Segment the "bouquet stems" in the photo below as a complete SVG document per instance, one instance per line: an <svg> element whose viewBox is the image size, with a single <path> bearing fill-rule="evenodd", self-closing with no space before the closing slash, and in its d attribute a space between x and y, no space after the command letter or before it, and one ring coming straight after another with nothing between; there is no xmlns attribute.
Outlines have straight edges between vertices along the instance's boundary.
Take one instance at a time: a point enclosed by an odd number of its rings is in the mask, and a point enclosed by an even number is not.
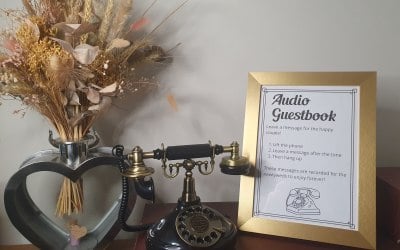
<svg viewBox="0 0 400 250"><path fill-rule="evenodd" d="M65 177L63 181L57 203L56 210L56 214L59 218L65 215L71 215L73 212L78 213L82 211L83 207L83 202L84 198L83 193L83 182L81 178L76 182L71 181L69 178Z"/></svg>
<svg viewBox="0 0 400 250"><path fill-rule="evenodd" d="M64 178L59 195L56 206L56 215L59 217L66 215L70 216L73 212L78 213L82 212L83 208L84 197L83 192L83 182L82 178L75 182L71 181L69 178L65 177ZM83 131L82 124L74 127L73 130L72 141L80 141L83 137ZM74 106L74 113L77 114L82 111L81 110L80 106Z"/></svg>

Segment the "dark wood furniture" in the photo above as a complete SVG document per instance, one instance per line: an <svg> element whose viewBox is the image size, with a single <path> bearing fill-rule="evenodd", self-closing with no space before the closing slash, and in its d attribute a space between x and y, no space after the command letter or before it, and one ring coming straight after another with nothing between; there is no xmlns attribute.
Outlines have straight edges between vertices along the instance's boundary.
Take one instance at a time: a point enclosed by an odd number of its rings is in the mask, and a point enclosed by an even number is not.
<svg viewBox="0 0 400 250"><path fill-rule="evenodd" d="M377 250L391 250L400 249L400 244L395 244L395 239L398 239L400 225L400 168L377 168L377 223L378 227L377 234ZM358 248L353 248L341 246L280 237L243 232L239 232L237 236L235 250L263 250L267 249L276 250L336 250L340 249L345 250L353 250ZM147 204L144 210L142 221L144 223L152 223L157 221L175 208L175 204ZM114 240L107 249L128 250L145 250L145 233L140 233L135 240ZM214 202L205 204L216 209L236 222L238 204L236 202ZM30 250L39 249L31 245L18 245L14 246L0 246L0 250Z"/></svg>
<svg viewBox="0 0 400 250"><path fill-rule="evenodd" d="M322 243L272 236L242 232L238 232L235 250L263 250L267 249L276 250L349 250L354 250L358 248L353 248ZM143 223L152 223L163 217L175 208L175 204L147 204L144 210L143 218L142 219ZM145 233L140 233L136 239L137 240L114 240L107 249L114 250L145 250ZM205 203L205 204L218 210L235 221L236 219L238 203L236 202L216 202L212 203ZM395 250L400 249L400 246L390 239L388 236L378 233L378 237L377 250ZM37 248L31 245L18 245L14 246L0 246L0 250L36 250Z"/></svg>
<svg viewBox="0 0 400 250"><path fill-rule="evenodd" d="M267 249L276 250L340 250L354 250L360 248L354 248L335 245L302 240L285 238L284 237L270 236L252 233L243 232L239 232L236 239L235 250L263 250ZM175 204L147 204L144 210L142 221L144 223L153 223L169 213L173 209L175 208ZM212 202L210 203L203 203L206 205L216 209L236 222L238 203L236 202ZM386 236L378 234L378 239L377 250L394 250L400 248L396 243L392 241ZM145 250L145 240L146 236L145 233L140 233L136 240L134 250Z"/></svg>

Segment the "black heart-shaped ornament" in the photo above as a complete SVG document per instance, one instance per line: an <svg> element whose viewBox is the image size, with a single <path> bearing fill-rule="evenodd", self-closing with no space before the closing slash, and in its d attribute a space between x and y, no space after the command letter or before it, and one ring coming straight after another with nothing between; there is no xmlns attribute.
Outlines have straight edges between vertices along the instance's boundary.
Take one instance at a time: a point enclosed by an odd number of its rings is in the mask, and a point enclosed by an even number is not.
<svg viewBox="0 0 400 250"><path fill-rule="evenodd" d="M12 223L20 232L25 237L33 244L41 249L70 249L70 235L57 225L41 211L32 199L28 191L27 184L27 177L32 174L45 171L57 173L66 177L73 181L77 181L85 172L98 166L109 166L119 172L119 159L111 155L111 148L94 148L89 151L87 158L73 169L68 166L60 157L59 151L55 150L48 150L39 152L25 161L20 169L11 177L6 186L4 195L5 209ZM117 235L121 228L118 218L118 214L121 201L121 196L114 201L114 202L108 211L95 227L88 232L84 237L80 239L79 247L73 249L100 249L105 247ZM137 195L135 189L133 181L129 181L129 192L128 205L126 211L126 219L132 211L135 204Z"/></svg>

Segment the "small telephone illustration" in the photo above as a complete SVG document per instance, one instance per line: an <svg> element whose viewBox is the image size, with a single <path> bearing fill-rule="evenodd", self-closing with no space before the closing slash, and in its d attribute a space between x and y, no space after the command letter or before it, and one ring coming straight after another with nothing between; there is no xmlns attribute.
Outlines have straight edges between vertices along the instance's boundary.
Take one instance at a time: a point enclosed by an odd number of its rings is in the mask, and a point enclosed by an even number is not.
<svg viewBox="0 0 400 250"><path fill-rule="evenodd" d="M119 221L124 231L134 232L147 230L146 246L148 250L172 249L177 250L202 249L232 249L237 229L233 222L217 211L202 204L195 190L194 170L197 168L202 175L209 175L213 172L215 163L215 156L224 153L230 153L230 156L222 158L220 165L221 173L235 175L247 174L249 170L249 162L247 158L239 156L239 144L234 142L228 146L215 145L210 144L181 145L164 148L163 143L161 149L145 152L139 147L134 147L132 151L124 156L124 147L120 145L113 147L113 154L120 158L120 169L122 176L122 194ZM154 201L154 184L152 178L144 179L154 173L154 169L144 164L144 159L154 159L161 160L164 176L171 179L176 177L181 169L185 169L185 177L183 183L183 191L181 196L178 200L176 208L168 215L156 223L147 225L126 225L126 210L129 193L128 178L134 178L136 194L147 200ZM181 160L183 161L167 165L167 160ZM206 158L210 158L210 161L192 160L196 158Z"/></svg>
<svg viewBox="0 0 400 250"><path fill-rule="evenodd" d="M286 208L287 212L292 213L298 215L320 215L321 213L320 209L316 206L313 199L317 199L320 198L320 193L318 190L311 188L295 188L290 191L286 201Z"/></svg>

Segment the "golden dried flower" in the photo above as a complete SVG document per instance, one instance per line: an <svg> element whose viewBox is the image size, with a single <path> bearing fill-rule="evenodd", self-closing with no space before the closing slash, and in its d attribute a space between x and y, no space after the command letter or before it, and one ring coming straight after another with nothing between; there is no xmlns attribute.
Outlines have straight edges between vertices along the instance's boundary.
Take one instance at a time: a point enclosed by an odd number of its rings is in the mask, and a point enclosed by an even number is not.
<svg viewBox="0 0 400 250"><path fill-rule="evenodd" d="M18 42L22 47L24 49L29 49L30 46L34 43L36 43L39 39L39 35L41 35L37 32L40 32L38 26L36 30L35 27L33 27L31 26L36 24L30 23L33 25L31 25L27 23L22 23L16 33L16 37Z"/></svg>
<svg viewBox="0 0 400 250"><path fill-rule="evenodd" d="M70 0L66 1L40 0L22 0L26 11L3 11L7 16L11 17L18 28L16 30L2 33L5 43L0 52L0 95L7 95L18 99L28 106L32 107L49 119L58 132L62 140L67 141L79 140L86 135L98 116L110 107L113 99L125 92L133 93L148 86L152 86L153 78L148 75L157 73L153 68L148 69L150 65L166 61L167 57L161 47L150 44L150 38L165 20L171 16L176 10L169 15L154 29L143 37L132 35L140 28L142 32L147 23L142 21L132 26L131 19L132 0L126 0L121 3L114 0L97 1L89 0ZM147 20L142 14L137 20ZM73 205L74 209L81 209L80 205Z"/></svg>
<svg viewBox="0 0 400 250"><path fill-rule="evenodd" d="M32 43L29 50L25 50L25 53L27 68L30 74L34 81L38 81L39 85L45 84L49 80L53 80L53 73L49 67L50 62L51 58L57 57L59 62L62 62L64 65L73 63L72 56L65 51L58 45L52 41L48 39L44 39L37 42Z"/></svg>

